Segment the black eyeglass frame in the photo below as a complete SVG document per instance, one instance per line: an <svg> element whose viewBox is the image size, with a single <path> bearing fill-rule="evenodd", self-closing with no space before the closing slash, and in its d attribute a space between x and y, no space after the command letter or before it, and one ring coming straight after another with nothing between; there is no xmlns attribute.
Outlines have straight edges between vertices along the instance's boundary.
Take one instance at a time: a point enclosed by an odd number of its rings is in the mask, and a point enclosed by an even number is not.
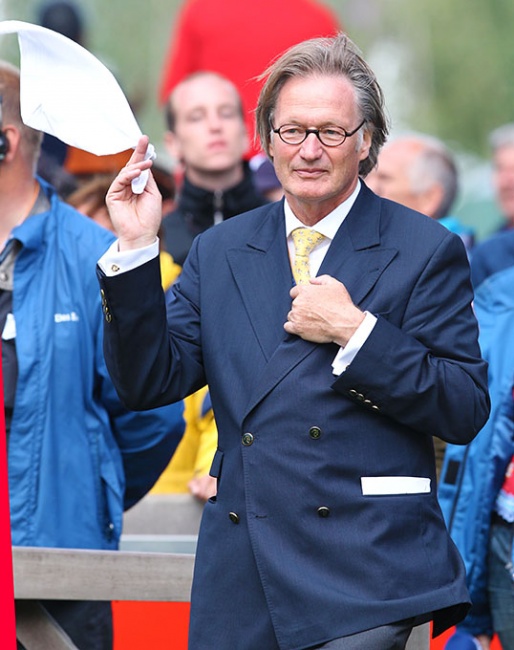
<svg viewBox="0 0 514 650"><path fill-rule="evenodd" d="M343 132L343 139L338 144L328 144L323 141L320 132L323 129L305 129L305 133L303 139L296 143L287 142L282 136L281 131L285 126L296 126L286 124L276 128L272 128L272 132L278 134L283 143L293 146L297 146L303 143L311 133L315 134L321 144L327 147L334 147L341 146L346 140L348 138L356 134L366 122L364 118L361 123L353 130L349 132L342 127L336 127ZM298 126L298 128L303 129L303 127Z"/></svg>

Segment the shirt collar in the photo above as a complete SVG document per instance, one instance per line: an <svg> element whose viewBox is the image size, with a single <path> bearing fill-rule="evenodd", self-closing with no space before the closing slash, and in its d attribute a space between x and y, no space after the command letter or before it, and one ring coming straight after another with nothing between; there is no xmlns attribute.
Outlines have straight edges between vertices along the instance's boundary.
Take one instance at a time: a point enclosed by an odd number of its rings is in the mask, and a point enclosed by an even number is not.
<svg viewBox="0 0 514 650"><path fill-rule="evenodd" d="M332 240L351 209L358 195L361 188L360 179L351 195L331 212L317 223L313 229L326 237L327 239ZM305 226L294 214L288 203L286 198L284 202L285 221L286 231L286 236L289 237L294 229Z"/></svg>

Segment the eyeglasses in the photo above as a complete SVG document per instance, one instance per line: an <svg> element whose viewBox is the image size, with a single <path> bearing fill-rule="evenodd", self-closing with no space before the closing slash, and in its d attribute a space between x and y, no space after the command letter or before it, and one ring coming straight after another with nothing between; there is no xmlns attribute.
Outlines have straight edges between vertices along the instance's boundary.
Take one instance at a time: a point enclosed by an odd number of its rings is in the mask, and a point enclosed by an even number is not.
<svg viewBox="0 0 514 650"><path fill-rule="evenodd" d="M334 147L339 146L344 143L347 138L353 136L365 124L366 120L363 120L355 129L349 132L342 127L332 126L328 126L317 129L307 129L299 125L287 124L272 130L273 133L277 133L282 141L287 144L294 145L298 145L304 142L310 133L314 133L322 144L328 147Z"/></svg>

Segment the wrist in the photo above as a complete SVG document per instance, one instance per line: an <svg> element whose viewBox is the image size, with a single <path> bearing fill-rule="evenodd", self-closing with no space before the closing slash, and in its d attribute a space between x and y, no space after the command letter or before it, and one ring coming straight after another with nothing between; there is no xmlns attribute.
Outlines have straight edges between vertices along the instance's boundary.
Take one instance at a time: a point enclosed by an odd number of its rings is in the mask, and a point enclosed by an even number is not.
<svg viewBox="0 0 514 650"><path fill-rule="evenodd" d="M121 253L121 251L135 250L148 247L152 245L156 242L157 238L154 234L131 239L119 237L118 242L118 249Z"/></svg>
<svg viewBox="0 0 514 650"><path fill-rule="evenodd" d="M337 330L336 335L332 341L344 349L348 342L357 331L363 322L366 314L358 309L356 308L350 318L346 318L344 323Z"/></svg>

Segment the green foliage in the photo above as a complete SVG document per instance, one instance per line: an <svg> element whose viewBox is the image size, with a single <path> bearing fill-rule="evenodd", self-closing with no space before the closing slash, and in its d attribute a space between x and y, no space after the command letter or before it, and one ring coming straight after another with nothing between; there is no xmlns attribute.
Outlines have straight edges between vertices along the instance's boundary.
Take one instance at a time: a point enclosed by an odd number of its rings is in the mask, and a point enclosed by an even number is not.
<svg viewBox="0 0 514 650"><path fill-rule="evenodd" d="M370 29L360 24L355 40L365 44L365 50L382 41L393 41L405 54L400 92L408 99L409 114L402 117L411 129L432 133L460 149L488 156L487 135L494 127L514 119L514 49L511 43L514 20L514 4L509 0L415 0L363 0L372 14L378 12L380 20L374 20ZM355 3L349 1L346 6L351 9Z"/></svg>
<svg viewBox="0 0 514 650"><path fill-rule="evenodd" d="M511 44L511 32L514 21L514 3L510 0L387 0L325 0L366 55L378 56L377 73L382 71L386 96L391 100L392 125L433 133L460 149L487 155L487 135L492 128L513 118L514 96L514 49ZM88 47L112 68L129 96L135 99L143 129L155 139L159 137L164 126L160 110L156 103L158 79L181 0L147 0L143 3L126 0L76 0L88 22ZM34 21L40 0L0 0L4 17ZM390 79L388 71L397 71ZM388 61L386 56L397 57Z"/></svg>

